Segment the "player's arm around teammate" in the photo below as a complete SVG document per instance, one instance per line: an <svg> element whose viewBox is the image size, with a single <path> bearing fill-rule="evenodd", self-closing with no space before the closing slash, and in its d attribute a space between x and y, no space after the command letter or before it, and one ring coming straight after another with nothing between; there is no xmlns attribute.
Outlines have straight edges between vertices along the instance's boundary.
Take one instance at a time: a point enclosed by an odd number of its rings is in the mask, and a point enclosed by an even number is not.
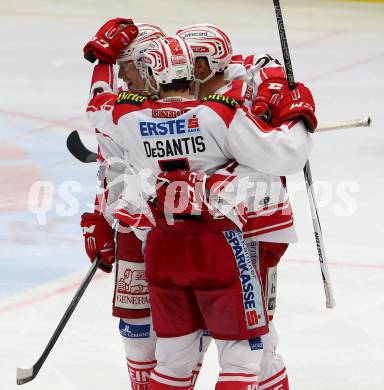
<svg viewBox="0 0 384 390"><path fill-rule="evenodd" d="M227 34L219 28L210 24L205 23L193 25L180 29L177 34L184 38L191 44L196 59L195 76L199 85L195 90L201 98L214 93L227 95L243 103L250 110L260 86L268 81L273 82L280 78L285 78L285 73L279 62L267 54L244 57L240 55L233 56L231 43ZM293 218L284 178L279 177L252 170L247 167L236 164L230 164L230 174L248 174L253 186L247 201L247 221L243 228L252 261L260 272L270 321L273 317L276 299L276 266L287 247L289 242L293 242L297 240L293 223ZM276 352L278 337L274 329L262 337L264 345L264 352L260 377L262 389L269 389L271 385L287 390L289 386L284 362ZM268 108L267 101L258 98L257 116L265 114ZM209 344L209 337L205 335L202 342L204 352Z"/></svg>
<svg viewBox="0 0 384 390"><path fill-rule="evenodd" d="M217 388L241 389L245 386L256 384L260 367L261 345L255 338L264 333L267 322L258 278L249 264L249 256L240 233L230 219L211 220L201 219L192 221L185 214L180 213L173 227L160 219L148 237L146 249L147 276L150 287L155 329L159 336L157 355L158 364L152 377L153 388L187 388L191 370L198 356L198 343L202 328L207 327L219 341L221 373ZM289 115L280 115L280 127L265 126L254 118L246 115L233 99L216 96L212 96L199 105L187 100L186 91L192 78L190 60L190 54L182 41L168 37L158 41L153 49L146 53L147 62L160 85L160 102L142 100L134 102L121 96L121 101L114 109L114 119L124 135L124 144L132 153L132 163L139 168L150 168L159 173L159 165L176 160L187 160L192 171L203 168L207 172L215 171L224 162L231 158L244 160L242 153L253 154L253 146L261 151L255 162L248 160L252 168L285 173L301 169L303 156L307 157L310 149L310 141L304 127ZM282 114L290 98L286 90L280 97L286 103L276 109L275 115ZM284 150L286 166L275 160L280 158L281 149L267 145L272 141ZM200 140L202 147L196 147L198 140L185 137L186 125ZM250 145L238 144L237 137L244 133ZM264 145L270 153L261 153ZM248 296L246 289L251 289L254 293ZM168 55L166 62L161 54Z"/></svg>
<svg viewBox="0 0 384 390"><path fill-rule="evenodd" d="M93 70L90 93L90 98L87 111L94 113L89 115L91 123L96 129L96 136L98 141L99 181L100 191L97 198L97 208L94 213L85 213L82 218L82 225L85 231L92 229L95 216L103 221L103 225L113 250L112 212L123 190L127 176L135 173L134 168L126 164L126 152L116 137L117 132L111 116L111 109L118 93L113 65L117 61L119 69L118 76L125 84L121 89L127 91L131 90L149 95L142 71L142 55L151 40L163 36L163 32L159 27L146 23L136 23L137 35L127 46L129 40L125 40L123 51L111 50L106 54L101 55L95 47L94 38L85 46L84 51L86 57L89 50L100 60ZM115 283L112 314L120 319L119 330L122 337L132 389L147 390L151 371L155 364L155 347L156 339L151 321L147 284L144 273L144 261L141 242L127 225L121 223L115 234L116 250L111 251L108 267L109 271L116 256ZM113 33L121 29L122 19L106 22ZM92 239L97 243L103 238L94 230ZM99 30L95 37L103 40L105 46L106 40ZM108 133L116 134L113 139Z"/></svg>

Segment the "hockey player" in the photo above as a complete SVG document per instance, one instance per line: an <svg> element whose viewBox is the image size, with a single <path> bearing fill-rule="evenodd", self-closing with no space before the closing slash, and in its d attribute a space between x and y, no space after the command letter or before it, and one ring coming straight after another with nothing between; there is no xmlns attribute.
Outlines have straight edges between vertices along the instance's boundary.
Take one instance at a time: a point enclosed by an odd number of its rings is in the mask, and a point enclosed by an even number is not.
<svg viewBox="0 0 384 390"><path fill-rule="evenodd" d="M156 339L151 322L147 284L144 273L144 261L141 242L132 231L125 229L124 233L117 232L115 239L116 243L116 249L113 241L112 214L116 202L123 189L122 174L127 171L126 165L120 162L124 160L124 151L121 146L105 135L102 126L108 125L100 123L96 133L99 146L98 160L100 164L99 173L100 190L96 200L95 213L87 213L82 216L82 224L86 238L90 238L87 229L91 226L96 226L96 230L103 232L98 238L99 248L91 247L86 240L86 249L92 261L95 257L95 251L103 246L102 253L108 253L108 262L102 264L102 270L110 272L116 256L115 277L115 285L112 315L120 318L119 329L123 341L132 390L147 390L151 371L155 365L155 347ZM153 39L165 36L164 32L157 26L146 23L136 23L138 34L129 45L118 54L117 63L119 68L118 77L123 80L125 84L121 90L139 91L143 94L149 94L143 71L143 53ZM115 62L116 52L111 58L100 57L104 60L96 65L94 69L91 87L91 96L106 92L118 92L112 63ZM86 56L89 49L88 44L84 47ZM119 23L114 20L117 29ZM96 50L94 55L100 56ZM106 40L101 35L100 39Z"/></svg>
<svg viewBox="0 0 384 390"><path fill-rule="evenodd" d="M147 390L151 371L155 364L155 349L156 337L153 331L150 315L146 282L144 278L143 259L140 240L131 232L125 230L124 234L118 232L115 238L117 242L115 287L113 303L113 315L120 318L119 329L122 337L132 389L137 390ZM101 227L111 236L112 231L102 219L103 214L107 218L111 227L111 212L122 190L122 183L118 178L127 167L117 161L124 159L124 152L121 146L116 143L101 130L95 129L99 145L98 161L100 162L99 179L101 186L97 200L96 215L102 214L100 217L86 213L83 217L82 225L86 229L89 224L95 223L95 218L99 218ZM151 91L144 72L143 61L143 54L152 39L166 35L159 27L146 23L137 23L138 35L127 48L122 51L116 61L119 68L118 76L126 84L118 90L135 91L145 95L150 95ZM112 65L104 62L95 66L92 80L91 91L92 96L104 92L116 92L115 78ZM95 252L93 249L90 253L90 259L94 260ZM101 268L106 271L110 271L111 267L107 268L104 263ZM191 385L190 390L195 387Z"/></svg>
<svg viewBox="0 0 384 390"><path fill-rule="evenodd" d="M279 84L285 77L285 72L278 62L268 55L256 56L252 55L244 59L241 55L233 56L231 43L227 35L219 28L210 24L196 24L181 29L176 33L190 44L195 56L195 76L197 85L196 89L200 98L213 93L224 94L242 100L250 108L254 103L254 110L258 116L265 114L269 96L265 96L265 85L272 83ZM248 204L247 222L243 229L244 234L252 259L260 272L270 320L272 321L275 307L276 293L277 264L287 248L289 242L296 242L296 235L294 230L292 213L285 187L285 179L278 177L250 171L244 167L238 166L233 169L233 173L247 172L256 180L259 190L250 197ZM274 389L289 390L288 378L283 360L276 352L278 337L271 321L270 332L262 337L264 351L260 377L260 389ZM208 349L209 337L203 337L204 349ZM195 376L199 375L197 370Z"/></svg>
<svg viewBox="0 0 384 390"><path fill-rule="evenodd" d="M316 120L313 114L313 102L309 92L304 86L300 85L301 98L292 106L292 97L286 85L280 92L280 103L273 106L273 114L280 122L281 126L277 129L265 125L241 110L233 99L213 96L202 103L187 100L189 81L193 76L188 51L183 42L175 37L156 41L159 46L145 55L155 78L160 84L160 101L151 101L143 96L121 93L117 98L110 94L101 94L90 100L88 111L91 122L97 126L112 114L117 127L108 128L108 135L127 150L129 162L137 169L150 169L157 175L166 165L187 164L191 170L204 169L209 175L230 159L235 158L241 164L276 174L283 174L302 169L309 151L310 141L301 123L297 118L305 119L311 128L315 127ZM165 222L158 223L148 237L146 253L147 269L154 314L155 328L159 336L157 350L158 364L152 379L153 388L187 388L191 370L197 359L197 345L201 330L206 324L212 335L218 338L237 341L218 341L221 357L222 370L217 389L240 389L255 383L259 367L258 351L259 343L238 341L242 339L249 340L265 331L266 320L263 316L263 310L259 311L260 318L254 316L254 310L246 320L252 322L253 330L244 325L244 305L260 305L252 298L253 303L238 303L237 308L229 303L240 298L238 294L233 294L233 290L243 291L237 275L234 281L234 250L249 262L248 254L241 237L230 220L196 221L185 220L186 216L182 214L173 232L168 231L168 226ZM220 266L209 252L214 244L220 254ZM197 252L185 269L184 257L189 250ZM168 260L170 244L178 245L180 253L174 253ZM214 297L212 289L224 282L219 296ZM194 280L187 280L182 276L186 271L191 275L196 272ZM125 221L137 220L136 216L126 212ZM199 266L212 268L208 274L199 272ZM228 268L219 274L213 270L226 264ZM247 275L257 289L257 279L254 275ZM230 229L224 242L222 229ZM149 219L142 215L140 223L147 223ZM187 228L195 230L190 238ZM232 291L228 296L227 288L231 285ZM207 260L200 265L200 256ZM190 242L186 247L180 246L183 242ZM199 305L193 297L198 295ZM251 156L255 150L257 159ZM196 313L197 317L192 316L191 310ZM204 321L200 316L203 311ZM229 310L231 315L224 314Z"/></svg>

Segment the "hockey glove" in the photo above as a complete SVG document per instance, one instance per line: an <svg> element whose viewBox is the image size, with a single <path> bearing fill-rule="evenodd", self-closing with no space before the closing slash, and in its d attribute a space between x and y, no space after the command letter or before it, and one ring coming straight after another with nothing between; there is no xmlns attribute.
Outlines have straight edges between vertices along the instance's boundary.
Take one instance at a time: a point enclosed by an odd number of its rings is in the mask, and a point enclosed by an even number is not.
<svg viewBox="0 0 384 390"><path fill-rule="evenodd" d="M98 30L96 34L83 48L84 56L87 60L93 63L97 59L106 63L115 64L117 58L122 50L126 48L138 34L138 29L133 23L132 19L116 18L108 21Z"/></svg>
<svg viewBox="0 0 384 390"><path fill-rule="evenodd" d="M208 176L202 171L192 171L179 169L174 171L163 171L158 176L156 187L157 202L157 209L167 214L190 215L196 215L204 218L206 212L208 211L205 206L205 183Z"/></svg>
<svg viewBox="0 0 384 390"><path fill-rule="evenodd" d="M92 263L95 259L98 252L103 260L99 268L108 273L112 271L112 266L115 260L115 249L113 229L106 220L103 215L95 213L84 213L81 217L81 225L85 242L85 246L86 252Z"/></svg>
<svg viewBox="0 0 384 390"><path fill-rule="evenodd" d="M274 94L278 94L282 90L284 85L286 85L287 81L285 71L283 67L279 66L277 67L269 67L259 70L259 77L261 81L258 87L258 92L252 106L252 113L259 117L270 117L271 105L271 100Z"/></svg>
<svg viewBox="0 0 384 390"><path fill-rule="evenodd" d="M315 104L310 90L303 83L296 83L295 89L289 91L288 83L283 68L279 67L272 67L263 70L264 80L258 87L258 92L252 107L252 113L257 116L265 115L265 113L269 111L270 120L269 121L272 126L280 126L283 122L296 119L303 120L308 131L313 133L317 126L317 119L315 115Z"/></svg>
<svg viewBox="0 0 384 390"><path fill-rule="evenodd" d="M299 119L303 121L308 131L312 133L314 132L317 126L317 119L315 115L315 104L310 90L302 83L296 83L295 89L291 90L287 89L282 95L281 99L277 105L277 110L273 107L271 111L271 126L279 126L284 122L291 120Z"/></svg>

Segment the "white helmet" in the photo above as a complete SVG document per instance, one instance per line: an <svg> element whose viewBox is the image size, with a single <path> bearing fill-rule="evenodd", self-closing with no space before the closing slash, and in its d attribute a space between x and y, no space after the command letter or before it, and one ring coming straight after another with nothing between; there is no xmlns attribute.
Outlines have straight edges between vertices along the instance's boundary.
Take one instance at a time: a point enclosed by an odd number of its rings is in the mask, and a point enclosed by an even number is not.
<svg viewBox="0 0 384 390"><path fill-rule="evenodd" d="M186 40L190 46L194 54L195 58L199 57L203 57L207 58L211 73L206 79L199 81L204 82L211 78L215 73L224 71L230 63L233 52L231 42L228 36L219 28L210 24L195 24L178 30L176 34Z"/></svg>
<svg viewBox="0 0 384 390"><path fill-rule="evenodd" d="M127 62L133 62L139 71L142 78L145 79L146 75L145 69L143 65L143 54L150 44L152 40L160 38L166 35L163 30L159 27L148 23L137 23L136 26L138 29L138 34L135 39L131 42L129 46L121 52L117 60L117 63L120 64Z"/></svg>
<svg viewBox="0 0 384 390"><path fill-rule="evenodd" d="M177 36L169 36L157 39L152 41L144 54L144 62L147 67L149 74L153 76L157 84L168 84L173 81L183 79L190 80L194 80L194 58L191 49L183 39Z"/></svg>

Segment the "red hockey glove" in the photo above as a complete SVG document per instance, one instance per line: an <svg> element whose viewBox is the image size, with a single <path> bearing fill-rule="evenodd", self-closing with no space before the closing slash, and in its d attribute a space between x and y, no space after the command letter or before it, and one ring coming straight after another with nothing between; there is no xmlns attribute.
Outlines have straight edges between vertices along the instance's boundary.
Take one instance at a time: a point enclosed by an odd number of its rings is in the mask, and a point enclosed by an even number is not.
<svg viewBox="0 0 384 390"><path fill-rule="evenodd" d="M98 252L103 260L99 268L108 273L112 271L112 265L115 260L115 249L113 229L111 227L105 219L103 215L94 213L84 213L81 217L81 225L85 242L85 246L86 252L92 263L95 259Z"/></svg>
<svg viewBox="0 0 384 390"><path fill-rule="evenodd" d="M281 95L280 93L281 98L275 107L272 107L271 114L271 126L280 126L283 122L296 119L304 120L303 121L306 127L309 132L313 133L317 126L317 119L315 115L315 104L310 90L302 83L296 83L295 89L291 90L287 89Z"/></svg>
<svg viewBox="0 0 384 390"><path fill-rule="evenodd" d="M103 62L114 64L121 51L127 47L138 34L138 29L133 23L132 19L116 18L108 21L100 28L96 34L83 48L84 56L88 61L93 62L97 59Z"/></svg>
<svg viewBox="0 0 384 390"><path fill-rule="evenodd" d="M313 132L317 126L317 119L315 115L315 104L310 90L303 83L296 83L296 88L289 91L288 83L282 68L278 67L272 67L264 69L265 80L258 86L258 93L254 101L252 108L252 113L257 116L265 115L268 110L270 113L270 124L273 126L280 126L283 122L295 119L299 119L303 120L308 131Z"/></svg>
<svg viewBox="0 0 384 390"><path fill-rule="evenodd" d="M258 93L253 103L252 108L252 113L257 116L267 116L270 114L270 110L271 100L274 94L279 93L279 92L287 82L285 71L283 67L279 66L280 67L269 67L265 68L260 71L259 75L262 81L258 88ZM265 86L270 87L265 89Z"/></svg>
<svg viewBox="0 0 384 390"><path fill-rule="evenodd" d="M180 215L194 215L204 217L208 211L204 203L205 197L205 184L207 176L203 171L192 171L177 169L179 170L161 172L158 176L156 188L157 198L157 209L166 213Z"/></svg>

